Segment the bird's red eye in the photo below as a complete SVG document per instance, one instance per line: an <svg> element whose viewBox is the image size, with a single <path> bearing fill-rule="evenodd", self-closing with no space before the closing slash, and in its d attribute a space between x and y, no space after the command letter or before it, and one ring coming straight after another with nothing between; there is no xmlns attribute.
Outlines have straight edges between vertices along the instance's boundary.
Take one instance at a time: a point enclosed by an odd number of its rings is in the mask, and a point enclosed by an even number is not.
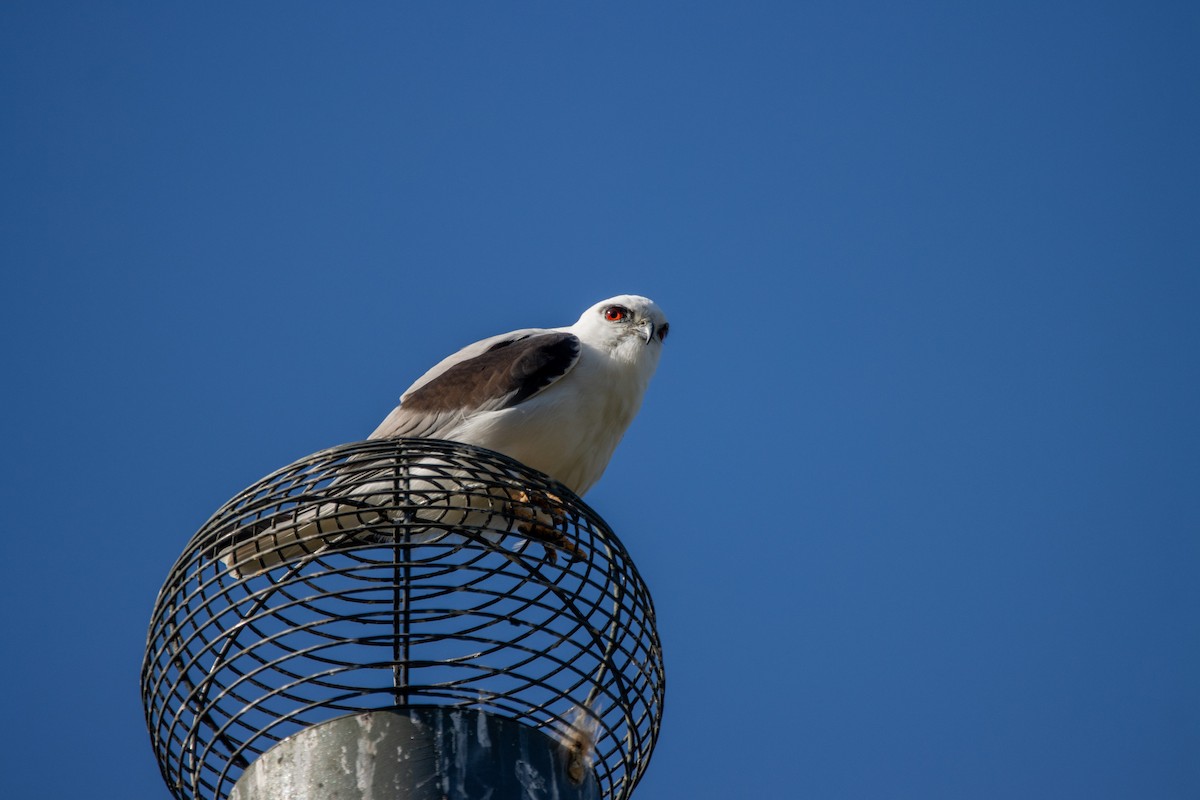
<svg viewBox="0 0 1200 800"><path fill-rule="evenodd" d="M629 313L627 309L621 306L611 306L606 308L603 313L606 320L612 322L619 322L626 318Z"/></svg>

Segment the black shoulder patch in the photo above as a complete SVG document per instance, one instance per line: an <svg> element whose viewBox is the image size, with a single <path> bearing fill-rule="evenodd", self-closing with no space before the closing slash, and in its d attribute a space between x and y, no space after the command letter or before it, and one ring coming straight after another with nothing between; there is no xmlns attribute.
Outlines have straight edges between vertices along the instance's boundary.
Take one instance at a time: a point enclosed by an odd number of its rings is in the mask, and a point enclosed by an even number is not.
<svg viewBox="0 0 1200 800"><path fill-rule="evenodd" d="M404 408L419 412L436 412L478 407L501 401L497 408L511 407L534 395L566 373L578 358L580 343L574 335L562 332L547 332L497 343L483 353L453 366L406 397L403 402Z"/></svg>

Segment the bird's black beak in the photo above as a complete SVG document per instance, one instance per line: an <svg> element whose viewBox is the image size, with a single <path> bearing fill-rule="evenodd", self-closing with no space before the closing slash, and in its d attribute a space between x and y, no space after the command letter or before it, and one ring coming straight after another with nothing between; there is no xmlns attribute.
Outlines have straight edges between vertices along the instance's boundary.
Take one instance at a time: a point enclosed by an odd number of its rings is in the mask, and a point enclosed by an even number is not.
<svg viewBox="0 0 1200 800"><path fill-rule="evenodd" d="M655 325L651 320L646 320L639 326L642 330L644 338L644 343L648 345L654 337L655 331Z"/></svg>

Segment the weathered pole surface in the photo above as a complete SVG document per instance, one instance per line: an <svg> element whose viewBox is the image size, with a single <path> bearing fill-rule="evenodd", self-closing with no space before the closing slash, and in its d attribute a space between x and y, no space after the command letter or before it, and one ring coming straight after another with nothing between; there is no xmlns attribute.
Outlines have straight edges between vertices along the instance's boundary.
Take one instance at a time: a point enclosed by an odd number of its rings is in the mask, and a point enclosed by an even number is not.
<svg viewBox="0 0 1200 800"><path fill-rule="evenodd" d="M569 751L558 741L519 722L473 709L423 707L365 712L329 720L288 737L257 759L239 778L229 800L521 800L539 798L566 800L597 800L601 794L592 770L583 770L581 783L573 783L569 774Z"/></svg>

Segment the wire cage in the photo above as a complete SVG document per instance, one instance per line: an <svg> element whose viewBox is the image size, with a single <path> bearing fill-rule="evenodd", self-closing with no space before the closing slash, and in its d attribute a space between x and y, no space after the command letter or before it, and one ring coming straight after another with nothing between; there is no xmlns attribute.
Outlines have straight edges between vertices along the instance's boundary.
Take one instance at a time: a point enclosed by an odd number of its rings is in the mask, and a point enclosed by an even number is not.
<svg viewBox="0 0 1200 800"><path fill-rule="evenodd" d="M231 499L198 531L169 573L153 610L140 686L150 735L165 781L179 800L224 799L248 764L285 737L335 717L370 710L432 706L477 709L519 721L585 754L604 798L627 798L641 777L657 738L664 696L664 669L652 601L626 550L603 520L566 487L500 454L462 444L430 440L404 439L352 443L316 453L271 474Z"/></svg>

